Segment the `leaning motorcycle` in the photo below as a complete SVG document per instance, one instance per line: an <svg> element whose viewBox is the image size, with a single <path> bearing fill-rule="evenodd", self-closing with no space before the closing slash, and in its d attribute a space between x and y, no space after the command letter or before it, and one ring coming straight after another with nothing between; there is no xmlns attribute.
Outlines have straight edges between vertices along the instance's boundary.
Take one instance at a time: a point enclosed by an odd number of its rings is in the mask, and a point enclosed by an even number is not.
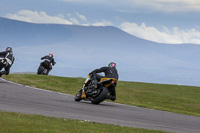
<svg viewBox="0 0 200 133"><path fill-rule="evenodd" d="M88 75L88 79L87 77L84 83L83 88L76 94L74 99L76 100L74 101L78 101L77 102L82 100L82 99L87 101L91 101L92 104L98 104L102 102L107 99L108 95L110 95L110 92L109 87L114 86L116 86L117 82L117 79L113 78L103 78L97 83L97 87L96 85L94 85L95 80L91 80L91 76L95 76L93 75Z"/></svg>

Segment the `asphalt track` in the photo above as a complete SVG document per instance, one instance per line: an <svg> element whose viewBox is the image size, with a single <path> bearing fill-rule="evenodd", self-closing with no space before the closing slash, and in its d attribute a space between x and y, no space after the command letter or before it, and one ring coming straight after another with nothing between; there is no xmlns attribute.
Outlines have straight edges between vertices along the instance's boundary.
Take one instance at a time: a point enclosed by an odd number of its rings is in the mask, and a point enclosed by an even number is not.
<svg viewBox="0 0 200 133"><path fill-rule="evenodd" d="M74 101L74 96L69 95L55 92L48 91L40 89L21 85L10 82L0 78L0 111L17 112L31 114L39 114L47 116L59 117L64 118L77 119L111 124L123 126L142 128L151 129L161 130L165 131L181 133L200 133L200 117L190 116L167 112L141 108L138 107L119 104L107 102L104 102L98 105L93 105L89 102L85 101L77 102Z"/></svg>

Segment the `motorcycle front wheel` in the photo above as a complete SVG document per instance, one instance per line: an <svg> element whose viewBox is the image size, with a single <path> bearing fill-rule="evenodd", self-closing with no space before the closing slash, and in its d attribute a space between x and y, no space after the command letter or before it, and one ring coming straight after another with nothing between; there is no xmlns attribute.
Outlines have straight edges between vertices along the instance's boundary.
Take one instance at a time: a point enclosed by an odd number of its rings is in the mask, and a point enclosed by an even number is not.
<svg viewBox="0 0 200 133"><path fill-rule="evenodd" d="M43 66L39 66L37 73L38 74L43 74L43 73L45 69Z"/></svg>
<svg viewBox="0 0 200 133"><path fill-rule="evenodd" d="M3 67L4 68L6 65L2 62L4 61L0 60L0 69L1 71Z"/></svg>
<svg viewBox="0 0 200 133"><path fill-rule="evenodd" d="M75 95L74 100L78 102L81 101L82 90L81 90Z"/></svg>

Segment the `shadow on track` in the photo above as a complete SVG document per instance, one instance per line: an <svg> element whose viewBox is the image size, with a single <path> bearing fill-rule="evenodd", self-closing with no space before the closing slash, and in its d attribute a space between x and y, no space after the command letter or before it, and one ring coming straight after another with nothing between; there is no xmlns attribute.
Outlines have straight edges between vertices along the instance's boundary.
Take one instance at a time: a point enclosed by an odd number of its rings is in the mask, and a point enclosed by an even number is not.
<svg viewBox="0 0 200 133"><path fill-rule="evenodd" d="M99 104L93 104L89 101L83 101L85 100L78 102L76 103L85 104L96 106L100 106L109 107L118 107L114 104L108 104L108 102L102 102Z"/></svg>

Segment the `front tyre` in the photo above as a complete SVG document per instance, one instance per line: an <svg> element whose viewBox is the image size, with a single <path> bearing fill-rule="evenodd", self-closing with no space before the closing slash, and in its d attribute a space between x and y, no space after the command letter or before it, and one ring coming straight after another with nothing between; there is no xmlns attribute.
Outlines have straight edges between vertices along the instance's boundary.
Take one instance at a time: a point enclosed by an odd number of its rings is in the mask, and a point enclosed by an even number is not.
<svg viewBox="0 0 200 133"><path fill-rule="evenodd" d="M1 71L4 66L3 63L0 62L0 69Z"/></svg>
<svg viewBox="0 0 200 133"><path fill-rule="evenodd" d="M45 69L43 66L39 66L37 73L38 74L43 74L43 73Z"/></svg>
<svg viewBox="0 0 200 133"><path fill-rule="evenodd" d="M74 100L77 102L81 101L82 90L81 90L75 95Z"/></svg>
<svg viewBox="0 0 200 133"><path fill-rule="evenodd" d="M0 70L1 70L6 66L6 62L4 60L0 60Z"/></svg>
<svg viewBox="0 0 200 133"><path fill-rule="evenodd" d="M92 104L98 104L102 102L106 99L109 92L107 88L105 87L103 87L99 95L93 99L91 101Z"/></svg>

